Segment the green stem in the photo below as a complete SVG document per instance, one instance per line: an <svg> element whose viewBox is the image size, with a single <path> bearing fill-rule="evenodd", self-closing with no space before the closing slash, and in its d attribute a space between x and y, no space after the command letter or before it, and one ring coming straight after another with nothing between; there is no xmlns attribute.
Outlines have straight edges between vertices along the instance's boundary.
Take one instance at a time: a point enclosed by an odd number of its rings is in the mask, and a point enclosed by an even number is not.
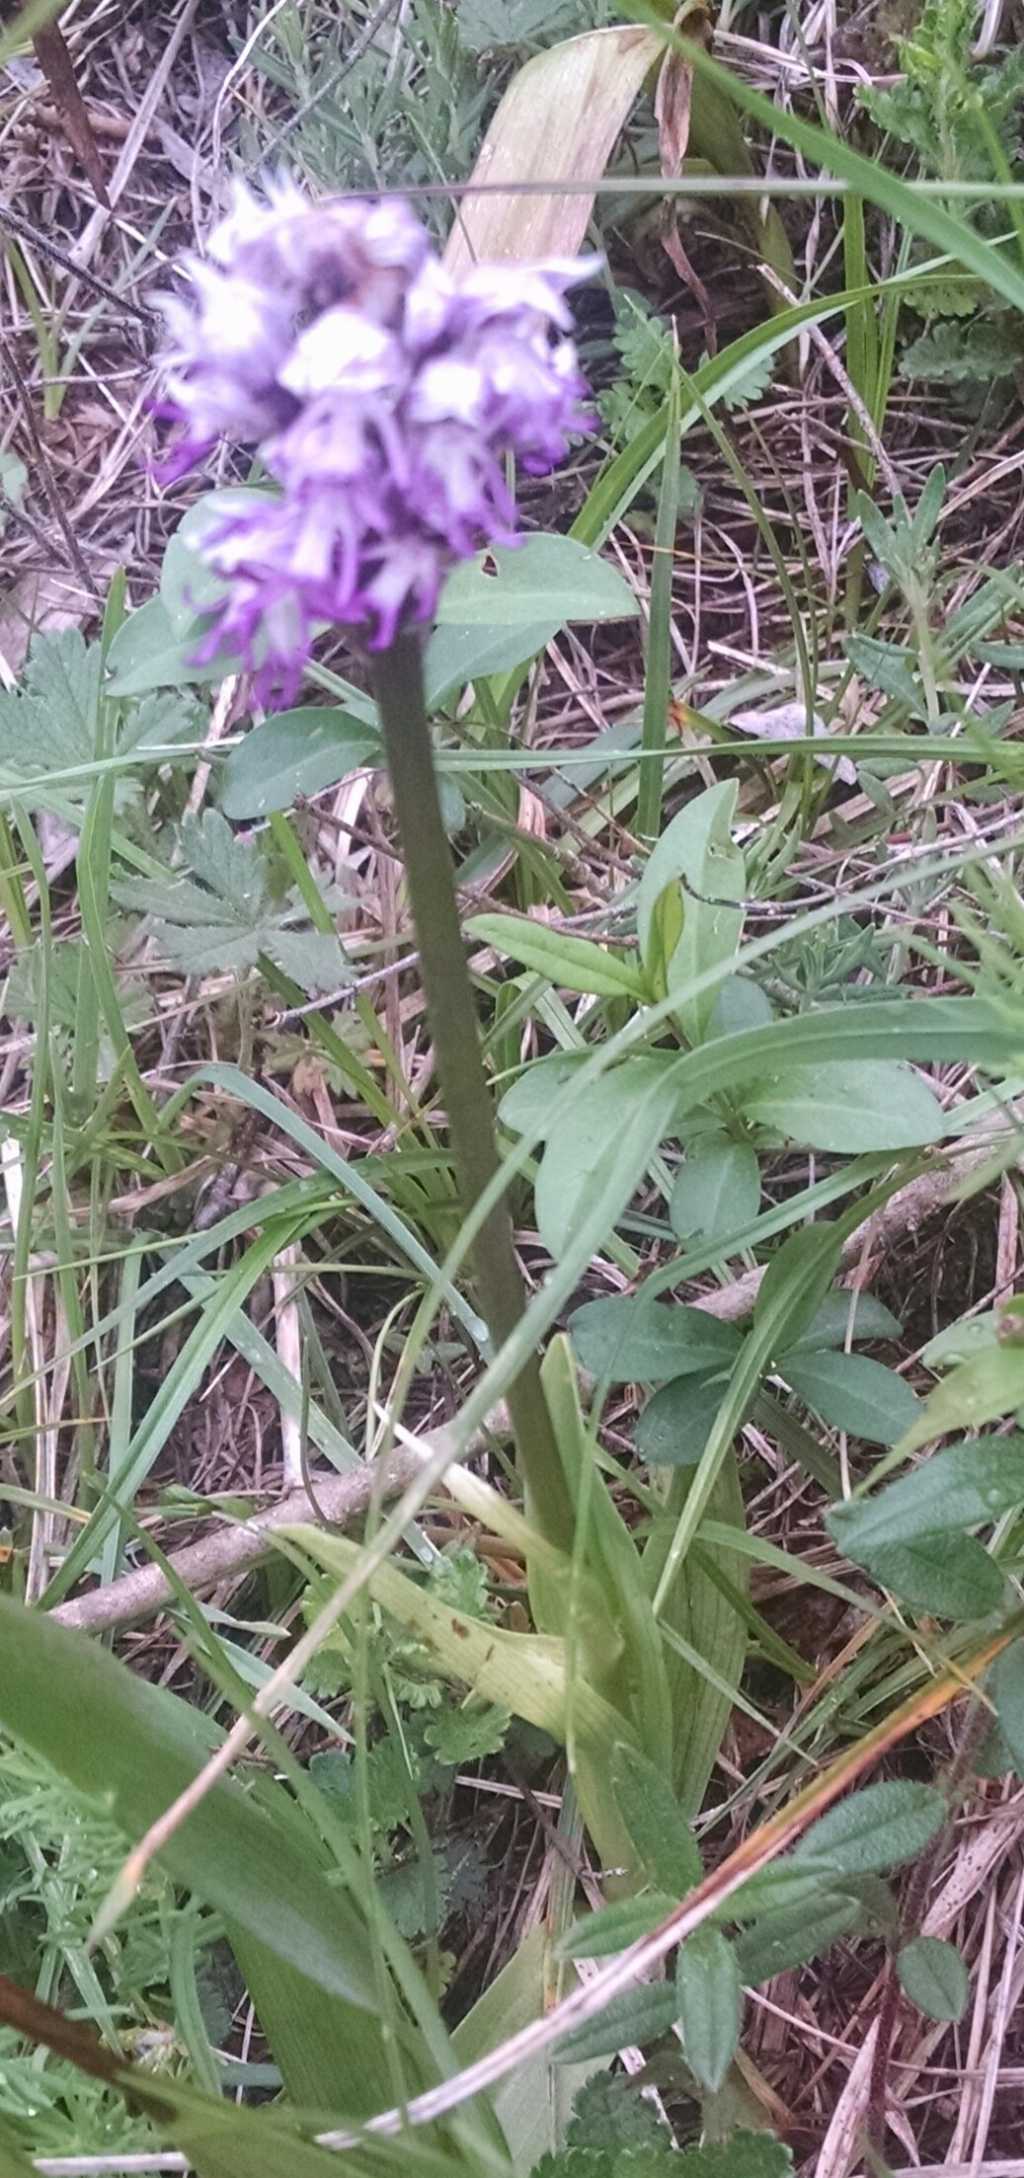
<svg viewBox="0 0 1024 2178"><path fill-rule="evenodd" d="M499 1166L490 1093L482 1061L477 1015L456 904L452 858L443 825L424 698L421 652L417 637L404 636L374 660L374 678L417 937L422 980L455 1159L466 1208L474 1206ZM506 1394L529 1513L546 1539L566 1548L572 1537L571 1505L535 1355L527 1356ZM474 1262L481 1306L496 1350L517 1329L526 1301L506 1205L501 1201L484 1221L475 1243Z"/></svg>

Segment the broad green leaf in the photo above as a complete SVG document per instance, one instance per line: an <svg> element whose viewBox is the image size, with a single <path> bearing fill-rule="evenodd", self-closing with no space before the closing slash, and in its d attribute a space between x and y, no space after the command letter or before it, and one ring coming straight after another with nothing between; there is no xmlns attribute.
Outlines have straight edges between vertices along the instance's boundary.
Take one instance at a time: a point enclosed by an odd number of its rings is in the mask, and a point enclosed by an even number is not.
<svg viewBox="0 0 1024 2178"><path fill-rule="evenodd" d="M678 1998L674 1984L659 1983L639 1986L612 1997L597 2017L571 2032L554 2047L553 2058L556 2063L576 2063L614 2055L624 2047L645 2044L660 2038L670 2031L678 2015Z"/></svg>
<svg viewBox="0 0 1024 2178"><path fill-rule="evenodd" d="M995 1705L997 1721L1017 1773L1024 1778L1024 1639L1011 1644L996 1660L988 1681L988 1687Z"/></svg>
<svg viewBox="0 0 1024 2178"><path fill-rule="evenodd" d="M900 1984L909 2000L929 2018L939 2021L956 2022L963 2016L969 1997L969 1979L963 1959L954 1945L931 1936L922 1936L903 1946L897 1954L896 1965Z"/></svg>
<svg viewBox="0 0 1024 2178"><path fill-rule="evenodd" d="M706 1374L728 1366L742 1347L742 1333L704 1310L686 1304L653 1300L642 1295L615 1297L584 1303L570 1318L569 1327L575 1350L583 1367L603 1383L660 1382L677 1377Z"/></svg>
<svg viewBox="0 0 1024 2178"><path fill-rule="evenodd" d="M565 623L558 613L530 625L496 626L479 625L461 626L446 624L434 629L424 652L425 700L430 711L444 703L445 698L469 684L526 664L543 651Z"/></svg>
<svg viewBox="0 0 1024 2178"><path fill-rule="evenodd" d="M485 914L471 918L466 926L470 936L499 953L548 978L555 986L598 996L629 996L643 1003L647 991L635 956L618 954L591 941L560 933L546 925L524 917Z"/></svg>
<svg viewBox="0 0 1024 2178"><path fill-rule="evenodd" d="M867 1568L878 1583L915 1610L962 1623L985 1617L1002 1606L1006 1578L996 1561L978 1540L962 1533L945 1533L925 1536L913 1542L882 1545L872 1550Z"/></svg>
<svg viewBox="0 0 1024 2178"><path fill-rule="evenodd" d="M724 2082L738 2044L741 2013L741 1986L734 1948L718 1928L701 1927L684 1942L677 1960L677 1990L685 2056L703 2089L714 2094Z"/></svg>
<svg viewBox="0 0 1024 2178"><path fill-rule="evenodd" d="M557 616L557 625L575 621L596 622L637 616L637 599L621 573L592 550L567 535L532 534L515 548L495 548L482 560L463 561L456 566L442 591L437 610L438 626L532 628Z"/></svg>
<svg viewBox="0 0 1024 2178"><path fill-rule="evenodd" d="M308 798L335 784L353 771L383 762L379 736L370 724L340 709L308 706L276 714L250 730L230 753L221 776L219 799L226 816L234 820L254 818L292 807L300 797Z"/></svg>
<svg viewBox="0 0 1024 2178"><path fill-rule="evenodd" d="M636 1450L651 1465L687 1468L698 1465L727 1387L722 1376L710 1380L692 1375L680 1375L657 1391L648 1402L638 1419L634 1435Z"/></svg>
<svg viewBox="0 0 1024 2178"><path fill-rule="evenodd" d="M670 1224L678 1237L711 1242L726 1239L747 1227L757 1216L762 1182L756 1152L751 1144L720 1135L700 1137L688 1152L675 1182L669 1206Z"/></svg>
<svg viewBox="0 0 1024 2178"><path fill-rule="evenodd" d="M701 1879L700 1855L690 1826L663 1771L624 1743L617 1743L612 1750L609 1774L611 1793L646 1876L660 1891L680 1900Z"/></svg>
<svg viewBox="0 0 1024 2178"><path fill-rule="evenodd" d="M827 1520L833 1536L847 1555L867 1564L875 1550L899 1543L914 1543L936 1534L956 1534L994 1521L1024 1501L1024 1436L1017 1434L1004 1437L969 1441L939 1453L874 1496L831 1508Z"/></svg>
<svg viewBox="0 0 1024 2178"><path fill-rule="evenodd" d="M158 595L153 597L127 617L114 637L107 652L108 692L118 698L133 696L156 689L218 679L228 670L222 662L206 667L195 667L191 661L199 639L194 629L191 638L178 636L166 607Z"/></svg>
<svg viewBox="0 0 1024 2178"><path fill-rule="evenodd" d="M813 1320L834 1277L842 1246L842 1234L825 1223L797 1228L783 1242L769 1262L757 1294L754 1312L755 1331L778 1320L776 1337L779 1350L787 1353Z"/></svg>
<svg viewBox="0 0 1024 2178"><path fill-rule="evenodd" d="M948 1326L929 1341L922 1351L921 1360L927 1368L939 1371L971 1360L983 1353L992 1353L999 1347L998 1318L994 1309Z"/></svg>
<svg viewBox="0 0 1024 2178"><path fill-rule="evenodd" d="M855 1341L881 1341L897 1338L901 1331L900 1322L882 1302L870 1295L840 1289L825 1296L800 1336L785 1351L792 1354L844 1346L848 1335Z"/></svg>
<svg viewBox="0 0 1024 2178"><path fill-rule="evenodd" d="M828 1859L837 1873L854 1875L885 1872L915 1858L941 1830L948 1814L943 1796L930 1786L894 1781L872 1785L847 1797L815 1823L791 1857L792 1862Z"/></svg>
<svg viewBox="0 0 1024 2178"><path fill-rule="evenodd" d="M824 1151L847 1154L921 1146L939 1139L944 1130L944 1115L928 1084L907 1066L895 1062L853 1059L788 1068L774 1067L764 1081L741 1094L742 1107L747 1119L799 1144Z"/></svg>
<svg viewBox="0 0 1024 2178"><path fill-rule="evenodd" d="M835 1428L849 1432L865 1443L893 1445L916 1420L922 1405L910 1386L894 1371L865 1356L832 1351L796 1353L790 1351L780 1365L785 1378L801 1400Z"/></svg>
<svg viewBox="0 0 1024 2178"><path fill-rule="evenodd" d="M638 1898L620 1899L576 1923L558 1947L560 1956L568 1959L607 1957L625 1950L636 1940L648 1934L669 1916L678 1902L677 1898L655 1891L648 1891Z"/></svg>
<svg viewBox="0 0 1024 2178"><path fill-rule="evenodd" d="M821 1893L816 1907L809 1903L766 1914L737 1938L735 1948L741 1985L752 1988L825 1954L839 1937L854 1927L860 1916L859 1902L851 1896Z"/></svg>
<svg viewBox="0 0 1024 2178"><path fill-rule="evenodd" d="M203 493L189 508L165 548L161 572L159 594L177 639L193 633L197 619L210 612L224 596L228 586L225 576L216 574L201 556L201 540L236 520L273 504L278 495L265 489L232 486Z"/></svg>
<svg viewBox="0 0 1024 2178"><path fill-rule="evenodd" d="M498 1109L500 1121L513 1132L521 1133L537 1131L544 1140L548 1132L547 1122L558 1097L587 1062L587 1053L557 1053L529 1064L502 1097ZM654 1080L653 1068L647 1078Z"/></svg>
<svg viewBox="0 0 1024 2178"><path fill-rule="evenodd" d="M755 1921L769 1915L801 1910L821 1900L835 1881L835 1868L825 1857L816 1863L808 1856L798 1864L790 1859L780 1859L755 1874L715 1910L713 1920L722 1923Z"/></svg>
<svg viewBox="0 0 1024 2178"><path fill-rule="evenodd" d="M644 1176L661 1140L671 1128L677 1105L676 1093L656 1059L638 1055L579 1091L569 1120L550 1136L540 1163L535 1189L536 1215L541 1238L556 1261L567 1247L582 1217L604 1196L617 1200L619 1206L608 1227L609 1232Z"/></svg>
<svg viewBox="0 0 1024 2178"><path fill-rule="evenodd" d="M774 1022L774 1010L770 997L749 975L737 974L728 977L717 989L707 1031L708 1040L770 1025Z"/></svg>
<svg viewBox="0 0 1024 2178"><path fill-rule="evenodd" d="M1024 1347L1007 1344L982 1352L962 1364L930 1392L921 1409L919 1418L901 1442L907 1452L939 1436L995 1420L1024 1406Z"/></svg>
<svg viewBox="0 0 1024 2178"><path fill-rule="evenodd" d="M388 2093L389 2070L374 2017L378 1995L365 1928L347 1898L330 1882L320 1844L283 1793L279 1820L234 1780L218 1780L158 1856L174 1881L215 1908L246 1938L247 1954L265 1975L268 1959L277 1962L308 1994L313 1987L326 2025L341 2017L352 2049L354 2101L369 2109ZM191 1782L220 1736L199 1710L133 1673L97 1644L70 1632L45 1615L0 1597L0 1720L13 1736L41 1754L74 1789L98 1800L130 1839L137 1839Z"/></svg>
<svg viewBox="0 0 1024 2178"><path fill-rule="evenodd" d="M118 903L151 918L155 941L189 974L232 971L241 975L254 967L263 953L306 991L334 991L349 981L350 971L338 939L310 927L306 906L294 897L280 898L275 890L272 867L264 841L235 835L221 812L208 807L198 818L186 815L181 826L181 843L191 876L168 871L165 879L129 879L110 886Z"/></svg>
<svg viewBox="0 0 1024 2178"><path fill-rule="evenodd" d="M738 782L730 780L708 789L686 804L670 823L650 855L637 894L638 937L645 970L655 988L668 992L734 957L742 936L745 869L742 853L733 843L731 833L738 793ZM678 1019L689 1042L699 1044L707 1034L719 992L712 988L681 1004Z"/></svg>

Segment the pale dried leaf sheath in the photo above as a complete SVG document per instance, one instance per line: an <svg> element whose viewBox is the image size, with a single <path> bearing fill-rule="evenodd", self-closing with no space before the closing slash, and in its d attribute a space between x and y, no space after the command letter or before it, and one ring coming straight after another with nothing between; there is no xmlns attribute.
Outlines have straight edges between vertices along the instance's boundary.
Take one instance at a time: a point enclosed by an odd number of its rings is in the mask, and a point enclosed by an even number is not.
<svg viewBox="0 0 1024 2178"><path fill-rule="evenodd" d="M665 50L659 33L631 25L591 32L557 45L531 59L512 81L492 120L447 244L444 263L449 272L460 276L476 261L525 260L574 255L584 241L595 198L577 185L592 180L596 187L645 80ZM573 193L527 194L523 187L546 181L576 185ZM474 197L474 187L488 193Z"/></svg>

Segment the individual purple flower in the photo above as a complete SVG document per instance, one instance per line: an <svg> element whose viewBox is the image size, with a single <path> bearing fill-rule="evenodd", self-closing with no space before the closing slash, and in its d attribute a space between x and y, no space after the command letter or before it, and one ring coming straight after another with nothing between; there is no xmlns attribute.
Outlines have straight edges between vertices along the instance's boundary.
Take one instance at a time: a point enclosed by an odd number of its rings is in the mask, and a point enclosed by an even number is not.
<svg viewBox="0 0 1024 2178"><path fill-rule="evenodd" d="M355 631L371 650L387 647L405 627L431 619L443 580L455 560L515 539L515 508L505 473L508 455L528 474L544 473L566 457L572 438L592 427L573 344L567 290L593 272L600 260L561 260L530 266L476 266L458 282L447 273L410 209L398 200L311 205L290 180L271 183L264 202L239 184L231 211L212 234L207 260L187 259L192 299L164 298L167 326L162 414L176 430L162 474L173 477L205 458L221 435L254 448L278 491L247 498L206 531L200 554L225 588L204 635L204 658L226 651L250 663L263 696L291 700L318 627L334 622Z"/></svg>

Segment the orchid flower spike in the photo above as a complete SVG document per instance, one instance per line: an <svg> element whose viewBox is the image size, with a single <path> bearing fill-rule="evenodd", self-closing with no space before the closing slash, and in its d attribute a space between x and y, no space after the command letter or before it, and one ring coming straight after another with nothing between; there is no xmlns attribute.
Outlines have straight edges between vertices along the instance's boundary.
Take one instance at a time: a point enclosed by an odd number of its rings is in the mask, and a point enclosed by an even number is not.
<svg viewBox="0 0 1024 2178"><path fill-rule="evenodd" d="M457 280L448 274L411 209L400 200L311 203L288 178L278 178L261 198L238 182L230 212L211 234L207 257L186 259L191 295L164 297L163 397L157 409L175 433L160 475L166 482L206 459L222 436L254 449L275 489L225 497L222 511L202 535L200 555L224 587L205 627L201 657L240 656L254 670L262 699L292 702L317 629L330 622L349 628L370 650L387 648L410 626L432 619L444 578L455 561L516 538L516 509L506 481L507 455L528 475L544 474L565 459L572 439L593 427L571 333L567 291L599 268L600 258L476 266Z"/></svg>

